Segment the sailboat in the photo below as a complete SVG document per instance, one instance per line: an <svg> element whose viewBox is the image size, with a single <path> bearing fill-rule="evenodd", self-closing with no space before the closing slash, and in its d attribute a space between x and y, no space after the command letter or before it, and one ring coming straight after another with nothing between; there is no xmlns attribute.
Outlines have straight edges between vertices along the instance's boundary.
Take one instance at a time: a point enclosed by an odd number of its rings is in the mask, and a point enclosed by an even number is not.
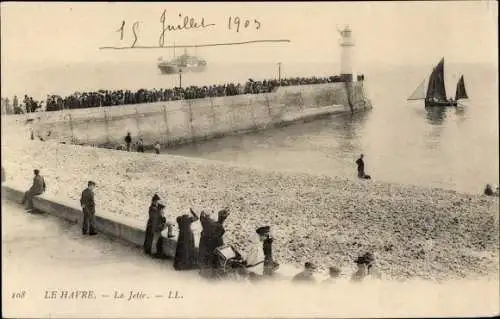
<svg viewBox="0 0 500 319"><path fill-rule="evenodd" d="M444 78L444 58L442 58L438 64L434 68L428 80L428 83L426 87L426 79L424 79L410 96L407 100L425 100L425 107L432 107L439 106L437 107L457 106L459 99L468 99L465 87L464 78L462 74L457 84L455 99L447 99Z"/></svg>

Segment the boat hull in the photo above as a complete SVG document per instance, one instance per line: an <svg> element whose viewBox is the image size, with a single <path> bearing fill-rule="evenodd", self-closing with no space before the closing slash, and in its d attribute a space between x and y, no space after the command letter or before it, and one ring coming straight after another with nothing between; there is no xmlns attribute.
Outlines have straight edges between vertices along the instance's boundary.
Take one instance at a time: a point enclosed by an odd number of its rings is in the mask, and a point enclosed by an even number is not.
<svg viewBox="0 0 500 319"><path fill-rule="evenodd" d="M425 103L425 107L456 107L457 105L457 101L427 101L426 99Z"/></svg>
<svg viewBox="0 0 500 319"><path fill-rule="evenodd" d="M160 70L162 74L175 74L181 72L185 73L186 72L201 72L205 71L206 67L206 65L191 66L187 67L183 67L172 65L157 65Z"/></svg>

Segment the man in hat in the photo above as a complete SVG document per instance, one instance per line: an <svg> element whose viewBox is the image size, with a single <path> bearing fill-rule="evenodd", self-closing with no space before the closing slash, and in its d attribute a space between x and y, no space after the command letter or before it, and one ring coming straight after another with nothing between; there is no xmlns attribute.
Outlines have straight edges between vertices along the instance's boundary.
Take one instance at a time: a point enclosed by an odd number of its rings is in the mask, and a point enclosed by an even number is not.
<svg viewBox="0 0 500 319"><path fill-rule="evenodd" d="M263 238L264 265L264 276L272 276L279 267L278 263L274 261L272 253L272 246L274 239L271 235L269 226L265 226L257 229L257 233Z"/></svg>
<svg viewBox="0 0 500 319"><path fill-rule="evenodd" d="M160 149L161 147L159 142L156 142L154 146L154 149L156 154L160 154Z"/></svg>
<svg viewBox="0 0 500 319"><path fill-rule="evenodd" d="M246 261L247 263L247 270L253 274L251 278L259 279L264 275L265 271L264 263L265 265L264 243L265 239L269 236L270 228L269 226L264 226L256 229L255 233L250 236L251 247Z"/></svg>
<svg viewBox="0 0 500 319"><path fill-rule="evenodd" d="M127 132L127 134L124 139L124 140L126 144L126 149L129 153L131 150L131 146L132 140L130 132Z"/></svg>
<svg viewBox="0 0 500 319"><path fill-rule="evenodd" d="M97 234L95 227L95 223L94 219L95 215L95 208L94 191L96 183L92 181L88 181L88 185L86 189L82 192L80 200L81 205L83 213L83 217L82 232L83 235L88 235L92 236Z"/></svg>
<svg viewBox="0 0 500 319"><path fill-rule="evenodd" d="M140 138L137 145L137 151L140 152L144 153L145 151L144 146L144 142L142 138Z"/></svg>
<svg viewBox="0 0 500 319"><path fill-rule="evenodd" d="M314 273L317 268L314 264L310 262L306 262L304 265L304 270L293 277L292 281L296 283L315 283L316 281L315 276L314 278Z"/></svg>
<svg viewBox="0 0 500 319"><path fill-rule="evenodd" d="M146 254L151 255L152 253L153 233L154 235L153 225L153 221L156 221L159 210L160 198L158 194L154 194L152 198L151 203L149 207L147 224L145 234L145 239L143 247ZM162 252L162 246L161 248L162 242L160 238L157 244L157 250Z"/></svg>
<svg viewBox="0 0 500 319"><path fill-rule="evenodd" d="M23 206L25 203L27 204L26 209L27 207L27 211L29 211L33 210L33 197L39 195L40 195L45 192L46 188L46 185L44 179L40 174L40 170L36 169L34 171L34 176L33 183L30 189L26 192L25 193L22 202Z"/></svg>

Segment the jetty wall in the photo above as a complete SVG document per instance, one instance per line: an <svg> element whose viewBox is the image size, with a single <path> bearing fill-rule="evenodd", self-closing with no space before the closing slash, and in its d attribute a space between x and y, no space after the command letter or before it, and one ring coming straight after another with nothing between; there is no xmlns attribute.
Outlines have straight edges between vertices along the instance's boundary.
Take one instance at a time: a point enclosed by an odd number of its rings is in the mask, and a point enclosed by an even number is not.
<svg viewBox="0 0 500 319"><path fill-rule="evenodd" d="M123 136L129 131L133 137L142 137L146 146L159 142L164 145L175 145L230 134L259 130L303 120L310 120L335 113L354 112L371 108L371 104L364 94L363 82L353 82L279 87L272 93L255 94L160 102L155 103L80 109L41 113L37 114L32 125L35 136L39 136L46 140L52 140L68 143L86 145L116 146L123 143Z"/></svg>

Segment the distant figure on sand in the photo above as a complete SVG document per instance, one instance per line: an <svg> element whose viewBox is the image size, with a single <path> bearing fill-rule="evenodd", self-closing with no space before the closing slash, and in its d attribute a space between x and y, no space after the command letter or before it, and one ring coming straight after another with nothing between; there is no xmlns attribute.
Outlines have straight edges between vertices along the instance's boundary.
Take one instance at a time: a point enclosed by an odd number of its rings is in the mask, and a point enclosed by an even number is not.
<svg viewBox="0 0 500 319"><path fill-rule="evenodd" d="M158 142L156 142L154 148L156 154L160 154L160 143Z"/></svg>
<svg viewBox="0 0 500 319"><path fill-rule="evenodd" d="M315 283L316 281L315 276L314 278L314 273L317 268L314 264L310 262L306 262L304 266L304 270L293 277L292 282L297 283Z"/></svg>
<svg viewBox="0 0 500 319"><path fill-rule="evenodd" d="M128 132L124 139L124 140L126 144L126 149L129 153L131 150L131 146L132 140L130 132Z"/></svg>
<svg viewBox="0 0 500 319"><path fill-rule="evenodd" d="M491 196L493 196L494 193L491 185L489 184L487 184L484 190L484 195Z"/></svg>
<svg viewBox="0 0 500 319"><path fill-rule="evenodd" d="M192 223L193 223L199 219L198 215L190 208L190 215L185 214L177 217L177 221L179 229L179 234L177 242L176 251L174 261L174 268L177 270L187 270L195 268L197 265L197 253L195 249L195 243L194 236L193 232L191 228Z"/></svg>
<svg viewBox="0 0 500 319"><path fill-rule="evenodd" d="M366 174L365 175L364 166L364 159L363 161L364 156L362 153L359 158L356 161L358 174L358 178L365 179L371 179L371 176Z"/></svg>
<svg viewBox="0 0 500 319"><path fill-rule="evenodd" d="M81 205L83 213L83 217L82 232L83 235L88 235L92 236L97 234L95 227L95 206L94 191L96 183L92 181L88 181L88 185L86 189L82 192L80 200Z"/></svg>
<svg viewBox="0 0 500 319"><path fill-rule="evenodd" d="M46 185L44 179L40 174L40 170L36 169L34 171L34 176L33 183L30 189L26 192L25 193L21 203L26 205L26 210L28 211L32 211L33 209L33 197L39 195L40 195L46 191Z"/></svg>
<svg viewBox="0 0 500 319"><path fill-rule="evenodd" d="M6 176L5 171L2 165L1 170L1 183L3 184L6 180Z"/></svg>
<svg viewBox="0 0 500 319"><path fill-rule="evenodd" d="M144 143L142 138L140 138L137 145L137 151L140 152L144 153Z"/></svg>
<svg viewBox="0 0 500 319"><path fill-rule="evenodd" d="M494 191L492 185L488 184L487 184L484 190L484 195L491 196L499 196L500 194L499 187L496 187Z"/></svg>

